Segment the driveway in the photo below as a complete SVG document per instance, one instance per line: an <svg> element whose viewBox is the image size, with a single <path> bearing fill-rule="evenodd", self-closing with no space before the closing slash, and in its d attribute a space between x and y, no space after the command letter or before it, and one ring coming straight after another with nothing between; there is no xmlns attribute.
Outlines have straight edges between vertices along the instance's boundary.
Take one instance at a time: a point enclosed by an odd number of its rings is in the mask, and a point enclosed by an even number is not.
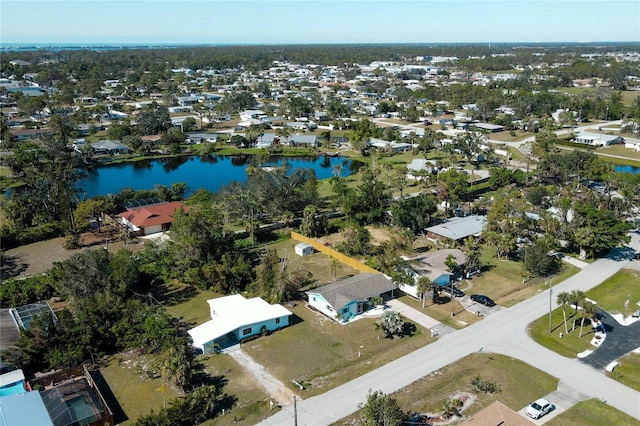
<svg viewBox="0 0 640 426"><path fill-rule="evenodd" d="M548 414L537 420L532 419L526 415L525 410L527 406L518 411L518 413L532 422L537 425L542 425L569 409L578 402L589 399L589 396L572 387L561 381L560 381L556 390L543 397L553 404L554 408Z"/></svg>
<svg viewBox="0 0 640 426"><path fill-rule="evenodd" d="M640 321L626 326L622 325L606 312L598 308L598 316L605 328L606 334L606 338L594 352L579 360L597 369L603 369L611 362L616 360L631 351L640 347Z"/></svg>
<svg viewBox="0 0 640 426"><path fill-rule="evenodd" d="M391 308L405 317L414 322L429 330L431 330L434 335L441 335L453 332L455 331L455 329L436 320L406 304L396 299L392 299L386 302Z"/></svg>

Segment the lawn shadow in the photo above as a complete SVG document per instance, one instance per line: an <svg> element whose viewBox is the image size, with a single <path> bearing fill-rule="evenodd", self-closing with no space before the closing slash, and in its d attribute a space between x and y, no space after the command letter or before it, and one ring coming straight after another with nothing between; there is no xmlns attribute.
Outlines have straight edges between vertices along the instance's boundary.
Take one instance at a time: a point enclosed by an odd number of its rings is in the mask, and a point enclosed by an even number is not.
<svg viewBox="0 0 640 426"><path fill-rule="evenodd" d="M15 256L4 255L2 261L0 268L0 279L4 280L10 278L15 277L26 271L28 265L23 261L21 257Z"/></svg>
<svg viewBox="0 0 640 426"><path fill-rule="evenodd" d="M401 333L401 337L405 337L405 336L409 337L413 336L416 332L417 328L415 324L410 322L405 322L403 326L403 329Z"/></svg>
<svg viewBox="0 0 640 426"><path fill-rule="evenodd" d="M114 424L119 424L129 420L129 419L116 398L107 382L103 376L100 370L91 370L90 374L96 386L113 414L113 418Z"/></svg>
<svg viewBox="0 0 640 426"><path fill-rule="evenodd" d="M293 312L291 316L289 316L289 326L293 326L301 323L305 321L300 317L294 313Z"/></svg>
<svg viewBox="0 0 640 426"><path fill-rule="evenodd" d="M165 284L163 284L154 288L153 295L160 302L168 306L172 306L181 304L190 300L198 294L198 289L193 286L185 286L177 288L170 288Z"/></svg>

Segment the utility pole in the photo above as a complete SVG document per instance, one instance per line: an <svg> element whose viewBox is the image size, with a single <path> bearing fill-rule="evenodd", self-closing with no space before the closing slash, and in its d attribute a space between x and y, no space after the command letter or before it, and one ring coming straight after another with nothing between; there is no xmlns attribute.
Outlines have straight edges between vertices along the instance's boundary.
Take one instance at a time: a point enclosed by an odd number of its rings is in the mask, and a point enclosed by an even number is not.
<svg viewBox="0 0 640 426"><path fill-rule="evenodd" d="M548 282L549 286L549 333L551 333L552 327L552 291L551 280L550 278Z"/></svg>
<svg viewBox="0 0 640 426"><path fill-rule="evenodd" d="M295 394L293 397L294 415L294 426L297 426L297 402Z"/></svg>

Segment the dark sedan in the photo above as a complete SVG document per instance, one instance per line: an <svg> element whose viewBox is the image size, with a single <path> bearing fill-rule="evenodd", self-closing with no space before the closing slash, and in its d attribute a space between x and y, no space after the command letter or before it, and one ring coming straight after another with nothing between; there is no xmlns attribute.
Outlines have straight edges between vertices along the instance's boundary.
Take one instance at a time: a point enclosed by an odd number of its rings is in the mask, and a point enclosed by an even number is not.
<svg viewBox="0 0 640 426"><path fill-rule="evenodd" d="M455 297L464 297L465 293L457 288L449 285L450 286L440 286L439 291L442 291L451 294L453 293L454 298Z"/></svg>
<svg viewBox="0 0 640 426"><path fill-rule="evenodd" d="M492 307L496 305L494 301L490 298L488 296L482 295L474 294L470 297L472 301L479 303L485 306Z"/></svg>

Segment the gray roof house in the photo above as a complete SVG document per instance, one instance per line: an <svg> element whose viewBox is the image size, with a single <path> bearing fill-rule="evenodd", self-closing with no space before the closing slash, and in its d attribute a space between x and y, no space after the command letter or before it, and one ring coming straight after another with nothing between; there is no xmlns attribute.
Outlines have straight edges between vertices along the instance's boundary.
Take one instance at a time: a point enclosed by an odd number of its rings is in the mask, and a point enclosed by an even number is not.
<svg viewBox="0 0 640 426"><path fill-rule="evenodd" d="M427 233L427 237L435 241L446 239L457 241L462 240L470 236L479 236L486 227L487 225L487 220L486 216L476 215L463 217L455 217L448 219L443 223L426 228Z"/></svg>
<svg viewBox="0 0 640 426"><path fill-rule="evenodd" d="M124 154L128 153L128 147L125 146L116 141L107 140L96 142L90 145L97 154L112 154L110 155Z"/></svg>
<svg viewBox="0 0 640 426"><path fill-rule="evenodd" d="M397 287L394 283L382 274L370 273L364 273L359 275L326 285L306 292L308 296L309 305L334 320L346 322L350 319L364 312L373 307L371 300L373 297L377 297L384 293L390 292Z"/></svg>
<svg viewBox="0 0 640 426"><path fill-rule="evenodd" d="M611 135L596 133L582 132L575 137L575 143L582 143L590 145L603 146L608 146L614 144L619 144L624 143L624 139L620 136L615 135Z"/></svg>
<svg viewBox="0 0 640 426"><path fill-rule="evenodd" d="M291 135L288 139L289 145L294 146L318 147L317 137L316 135Z"/></svg>

